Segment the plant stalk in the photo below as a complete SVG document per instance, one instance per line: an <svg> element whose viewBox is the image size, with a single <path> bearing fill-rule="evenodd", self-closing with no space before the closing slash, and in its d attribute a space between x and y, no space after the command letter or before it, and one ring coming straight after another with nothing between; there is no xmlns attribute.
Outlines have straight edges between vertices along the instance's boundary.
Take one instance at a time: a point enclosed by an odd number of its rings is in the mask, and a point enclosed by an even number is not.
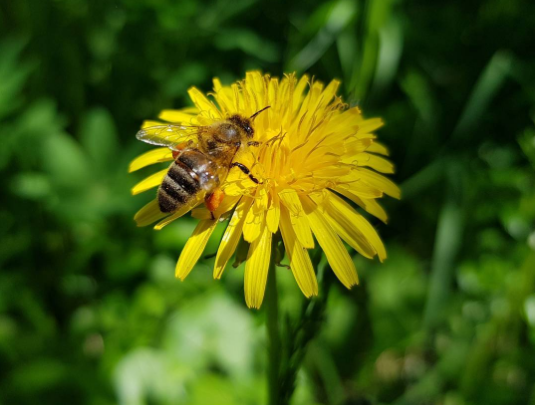
<svg viewBox="0 0 535 405"><path fill-rule="evenodd" d="M282 348L279 323L279 317L278 298L276 274L276 266L274 258L274 254L272 254L268 275L265 300L266 310L266 321L268 340L268 379L269 405L280 405L280 383L279 379L280 373Z"/></svg>

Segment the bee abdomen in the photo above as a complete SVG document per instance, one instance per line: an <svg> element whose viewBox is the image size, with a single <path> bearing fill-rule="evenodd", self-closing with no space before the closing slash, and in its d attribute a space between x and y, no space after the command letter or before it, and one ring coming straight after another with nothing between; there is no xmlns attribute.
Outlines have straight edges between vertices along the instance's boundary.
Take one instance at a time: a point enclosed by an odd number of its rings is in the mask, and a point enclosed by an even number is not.
<svg viewBox="0 0 535 405"><path fill-rule="evenodd" d="M199 180L195 174L185 165L181 162L175 161L171 166L160 187L158 194L158 202L161 212L166 213L170 213L175 211L192 199L200 189Z"/></svg>

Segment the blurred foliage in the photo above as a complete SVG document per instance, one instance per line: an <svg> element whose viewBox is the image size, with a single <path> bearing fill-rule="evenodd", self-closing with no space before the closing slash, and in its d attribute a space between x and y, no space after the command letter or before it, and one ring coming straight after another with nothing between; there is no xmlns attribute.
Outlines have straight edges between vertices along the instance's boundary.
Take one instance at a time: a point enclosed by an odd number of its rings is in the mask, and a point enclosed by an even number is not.
<svg viewBox="0 0 535 405"><path fill-rule="evenodd" d="M376 224L389 249L389 260L383 265L355 257L363 283L350 292L333 282L323 315L324 331L311 342L299 374L292 404L535 404L535 51L533 47L535 4L529 0L443 1L360 0L311 0L304 2L245 0L115 0L21 0L0 3L0 269L0 404L260 404L265 400L265 352L264 313L245 310L242 291L243 266L228 270L221 282L211 281L211 258L200 263L184 284L173 279L174 262L195 224L188 218L158 232L135 228L131 215L151 196L130 197L129 189L141 176L125 174L128 161L146 148L132 138L143 119L155 117L160 109L187 105L186 89L192 84L209 91L211 77L218 76L226 83L241 77L247 69L261 69L276 76L289 71L308 72L325 81L335 77L343 79L345 99L362 107L368 116L379 115L388 123L379 136L390 146L404 194L403 201L385 201L391 219L388 226ZM297 323L303 300L289 272L279 268L280 296L290 324ZM216 251L217 234L207 250Z"/></svg>

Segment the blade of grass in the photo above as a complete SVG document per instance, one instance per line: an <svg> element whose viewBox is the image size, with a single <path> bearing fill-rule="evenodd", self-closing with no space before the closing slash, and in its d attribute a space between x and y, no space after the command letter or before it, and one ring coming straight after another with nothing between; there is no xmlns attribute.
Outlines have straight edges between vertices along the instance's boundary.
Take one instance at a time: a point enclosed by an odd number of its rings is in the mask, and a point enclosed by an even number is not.
<svg viewBox="0 0 535 405"><path fill-rule="evenodd" d="M438 222L435 244L434 248L427 300L424 312L424 327L429 333L440 322L442 311L447 303L450 292L455 266L455 261L461 245L463 229L463 215L461 203L461 188L457 182L463 172L462 167L458 164L451 162L449 170L449 186L448 195L440 214Z"/></svg>
<svg viewBox="0 0 535 405"><path fill-rule="evenodd" d="M400 21L392 15L388 20L379 30L379 52L377 58L377 62L372 89L372 93L380 93L393 81L396 74L403 49L403 30Z"/></svg>
<svg viewBox="0 0 535 405"><path fill-rule="evenodd" d="M349 87L354 94L354 98L358 101L362 100L367 93L371 84L376 67L379 50L379 36L381 30L390 16L393 2L391 0L379 1L374 1L370 0L366 2L365 13L365 31L363 40L362 51L360 58L360 63L356 64L352 79Z"/></svg>
<svg viewBox="0 0 535 405"><path fill-rule="evenodd" d="M506 78L510 75L512 66L512 56L508 51L500 50L495 53L480 76L472 92L459 121L451 136L453 140L457 140L472 130L501 88L504 83Z"/></svg>
<svg viewBox="0 0 535 405"><path fill-rule="evenodd" d="M310 42L289 62L287 70L291 71L295 70L299 72L306 70L319 60L333 43L342 30L354 19L357 10L355 2L347 0L340 0L335 3L324 25Z"/></svg>
<svg viewBox="0 0 535 405"><path fill-rule="evenodd" d="M345 397L343 385L335 363L332 357L325 347L325 346L318 342L313 342L310 346L309 351L309 355L312 361L313 366L319 375L323 383L323 387L329 400L328 403L332 405L342 404Z"/></svg>
<svg viewBox="0 0 535 405"><path fill-rule="evenodd" d="M496 95L507 77L511 73L513 57L506 51L501 50L495 53L481 74L469 98L456 126L449 139L438 151L434 160L429 164L404 182L402 186L404 193L404 197L409 198L428 187L434 184L444 172L445 167L445 163L448 159L450 145L461 140L466 140L468 134L481 118L482 114Z"/></svg>

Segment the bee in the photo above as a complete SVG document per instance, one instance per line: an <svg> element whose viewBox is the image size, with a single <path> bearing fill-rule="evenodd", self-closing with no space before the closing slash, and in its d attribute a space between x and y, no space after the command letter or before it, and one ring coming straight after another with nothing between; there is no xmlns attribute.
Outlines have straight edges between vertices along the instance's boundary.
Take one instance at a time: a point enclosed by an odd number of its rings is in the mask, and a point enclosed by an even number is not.
<svg viewBox="0 0 535 405"><path fill-rule="evenodd" d="M259 142L252 140L254 136L253 122L256 116L271 106L267 106L248 118L238 114L234 114L228 118L206 126L187 126L179 124L166 124L153 126L142 129L137 133L136 138L144 142L155 145L165 146L171 149L175 158L158 189L157 196L159 209L163 213L172 213L204 196L206 206L212 214L224 198L224 193L219 187L226 177L230 169L237 167L251 179L255 184L262 184L244 164L233 161L236 155L244 146L259 146Z"/></svg>

